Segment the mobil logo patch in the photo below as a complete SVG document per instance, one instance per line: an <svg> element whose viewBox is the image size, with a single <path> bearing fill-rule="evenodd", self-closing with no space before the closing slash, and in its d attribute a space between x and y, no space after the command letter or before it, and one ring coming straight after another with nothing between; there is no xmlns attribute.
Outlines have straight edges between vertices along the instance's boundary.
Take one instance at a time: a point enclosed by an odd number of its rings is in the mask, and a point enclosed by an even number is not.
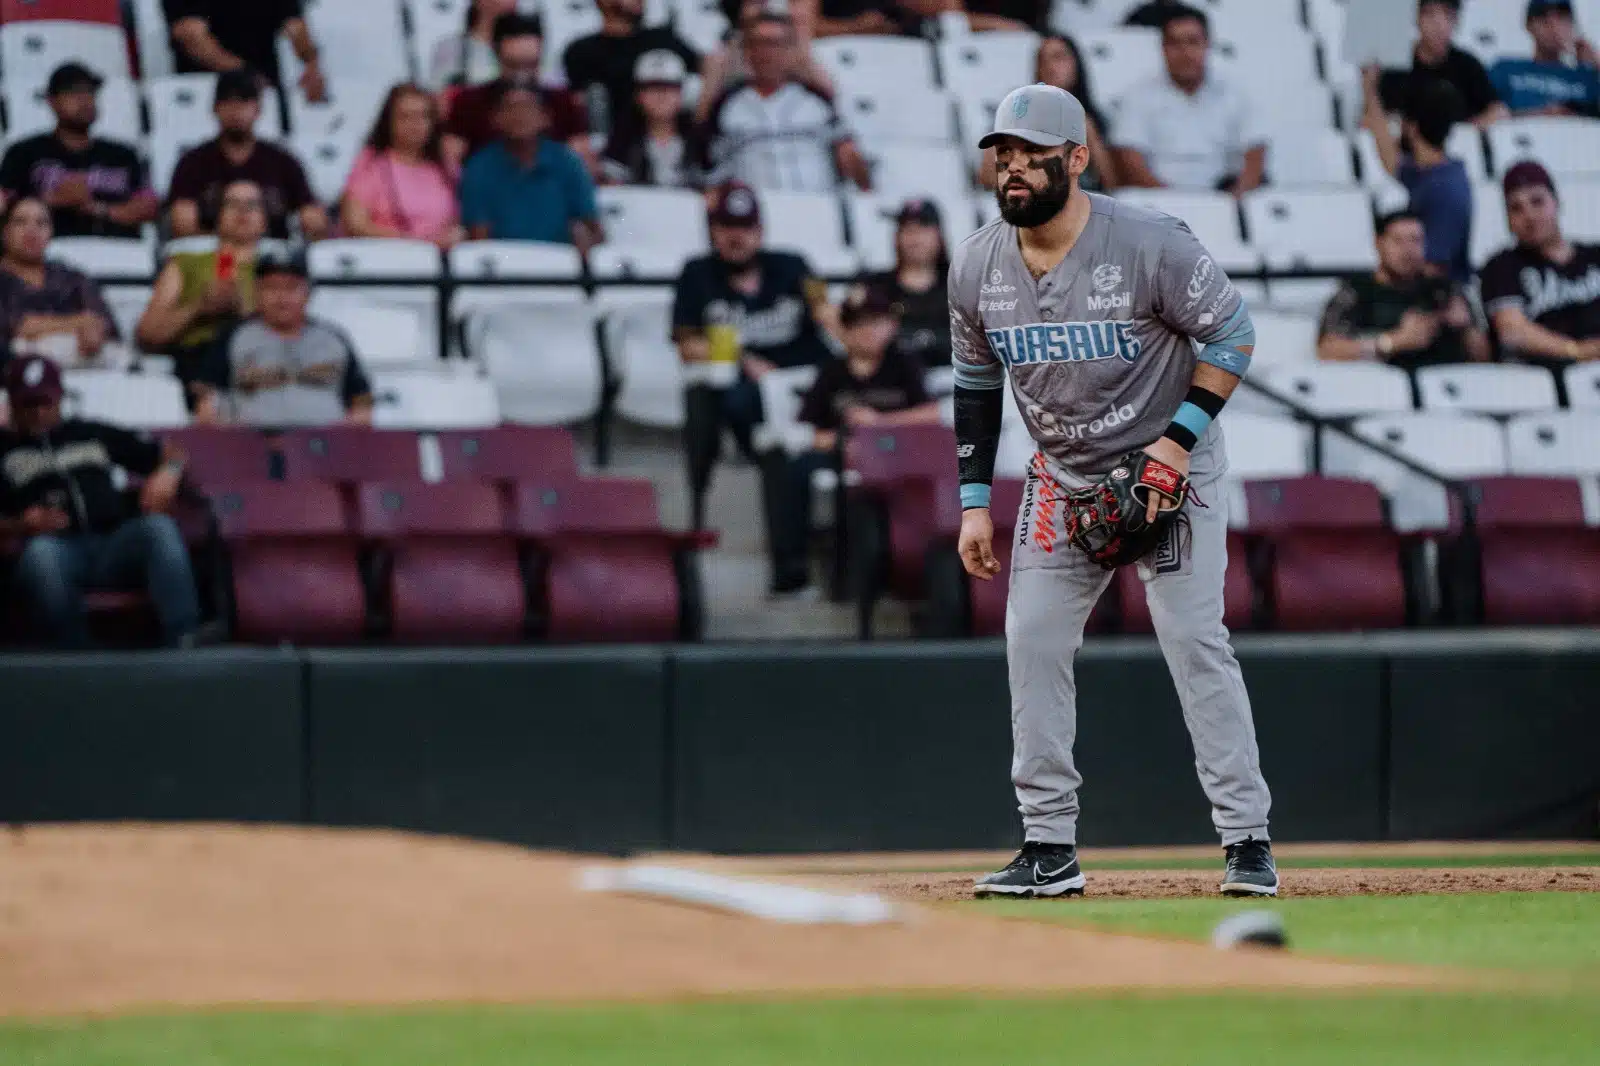
<svg viewBox="0 0 1600 1066"><path fill-rule="evenodd" d="M991 350L1001 362L1012 367L1038 364L1090 362L1118 359L1130 364L1136 361L1142 352L1142 344L1133 333L1132 323L1124 321L1036 323L987 330L986 334Z"/></svg>

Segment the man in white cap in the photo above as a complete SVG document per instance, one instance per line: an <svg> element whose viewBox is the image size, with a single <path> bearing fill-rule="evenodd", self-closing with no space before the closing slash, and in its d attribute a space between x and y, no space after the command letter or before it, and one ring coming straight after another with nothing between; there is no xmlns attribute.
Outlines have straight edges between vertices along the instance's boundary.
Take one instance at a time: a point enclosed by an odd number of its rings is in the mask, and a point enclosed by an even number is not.
<svg viewBox="0 0 1600 1066"><path fill-rule="evenodd" d="M615 124L601 160L603 175L608 182L675 187L698 187L701 175L689 143L693 119L683 104L683 85L688 72L682 59L676 53L664 49L644 53L635 66L634 112Z"/></svg>
<svg viewBox="0 0 1600 1066"><path fill-rule="evenodd" d="M1270 797L1260 767L1248 696L1223 623L1228 501L1214 486L1227 469L1221 431L1214 420L1248 368L1256 337L1240 294L1181 220L1083 190L1078 181L1090 161L1084 108L1069 92L1040 83L1006 96L979 147L995 149L1000 219L971 236L956 250L949 279L962 521L959 550L968 574L985 581L999 576L989 507L1007 379L1037 450L1030 466L1011 556L1007 632L1014 748L1012 774L1026 834L1022 850L1005 868L976 882L977 895L1052 896L1082 893L1085 881L1076 857L1079 777L1073 759L1076 719L1073 661L1086 620L1119 565L1137 564L1160 643L1173 676L1227 863L1221 889L1226 894L1275 895L1279 886L1267 834Z"/></svg>

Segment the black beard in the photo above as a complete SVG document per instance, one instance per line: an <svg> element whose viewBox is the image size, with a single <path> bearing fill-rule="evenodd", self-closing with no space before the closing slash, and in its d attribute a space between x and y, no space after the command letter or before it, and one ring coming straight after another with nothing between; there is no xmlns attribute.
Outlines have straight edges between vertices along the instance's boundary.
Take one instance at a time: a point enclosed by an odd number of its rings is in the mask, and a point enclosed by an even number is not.
<svg viewBox="0 0 1600 1066"><path fill-rule="evenodd" d="M219 138L223 143L235 146L241 146L250 142L254 137L254 131L235 131L223 129L219 134Z"/></svg>
<svg viewBox="0 0 1600 1066"><path fill-rule="evenodd" d="M1045 224L1053 219L1066 207L1071 195L1071 180L1063 183L1050 182L1043 191L1033 192L1028 200L1019 204L1008 200L1004 188L998 189L996 194L1001 215L1005 222L1017 228L1034 228Z"/></svg>
<svg viewBox="0 0 1600 1066"><path fill-rule="evenodd" d="M58 124L62 130L70 134L81 137L88 135L92 126L92 122L83 122L75 120L59 120Z"/></svg>

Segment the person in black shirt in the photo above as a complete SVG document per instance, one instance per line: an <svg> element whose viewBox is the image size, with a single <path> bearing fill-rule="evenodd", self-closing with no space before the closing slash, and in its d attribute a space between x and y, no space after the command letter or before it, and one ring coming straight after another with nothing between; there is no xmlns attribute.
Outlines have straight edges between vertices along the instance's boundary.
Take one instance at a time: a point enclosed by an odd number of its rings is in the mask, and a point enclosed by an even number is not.
<svg viewBox="0 0 1600 1066"><path fill-rule="evenodd" d="M818 469L837 465L842 436L854 429L936 423L939 409L924 390L922 365L891 347L900 327L897 310L884 291L870 288L851 295L839 313L845 358L824 361L800 408L799 420L814 427L812 450L791 459L779 451L764 458L763 469L769 545L772 557L772 592L785 596L805 589L810 585L809 558L812 474Z"/></svg>
<svg viewBox="0 0 1600 1066"><path fill-rule="evenodd" d="M91 136L90 130L98 118L97 93L104 81L93 71L77 62L67 62L52 72L46 87L48 102L57 119L56 130L13 143L0 163L0 189L8 199L35 195L51 208L55 235L68 237L87 236L138 238L142 225L155 219L160 201L149 186L146 169L135 150L127 145Z"/></svg>
<svg viewBox="0 0 1600 1066"><path fill-rule="evenodd" d="M1384 70L1379 85L1379 94L1385 110L1391 113L1408 112L1411 95L1420 83L1430 80L1441 80L1450 84L1460 96L1464 110L1457 120L1468 122L1482 129L1511 114L1500 100L1485 69L1477 59L1452 44L1460 14L1460 0L1419 0L1417 18L1419 36L1414 51L1412 67L1408 70Z"/></svg>
<svg viewBox="0 0 1600 1066"><path fill-rule="evenodd" d="M950 366L951 343L946 285L949 263L937 207L932 201L917 199L909 201L898 211L895 239L896 265L891 271L863 275L858 284L858 291L879 293L897 312L899 326L893 349L926 370Z"/></svg>
<svg viewBox="0 0 1600 1066"><path fill-rule="evenodd" d="M320 66L318 50L304 18L304 0L162 0L171 36L177 73L222 72L244 69L257 71L282 92L276 40L281 32L286 37L304 68L298 84L310 102L323 102L327 99L326 82Z"/></svg>
<svg viewBox="0 0 1600 1066"><path fill-rule="evenodd" d="M1557 191L1546 169L1532 161L1511 166L1503 180L1507 217L1517 245L1493 257L1480 273L1481 298L1503 352L1531 364L1544 366L1556 373L1559 388L1563 371L1575 362L1600 359L1600 245L1574 243L1563 237Z"/></svg>
<svg viewBox="0 0 1600 1066"><path fill-rule="evenodd" d="M14 570L14 583L31 604L50 640L59 646L81 648L91 645L82 598L86 588L145 586L152 600L167 643L176 647L191 640L200 619L195 586L183 538L167 513L180 488L184 459L180 450L142 435L95 422L61 418L62 381L57 366L45 357L29 356L9 362L4 373L13 427L0 433L0 531L28 538ZM113 479L115 467L145 478L138 500L143 513L136 513Z"/></svg>
<svg viewBox="0 0 1600 1066"><path fill-rule="evenodd" d="M11 201L0 215L0 349L9 355L59 337L73 337L78 358L91 361L102 353L108 340L119 339L119 330L98 286L81 272L61 264L48 262L46 256L51 234L49 211L37 198L25 197Z"/></svg>
<svg viewBox="0 0 1600 1066"><path fill-rule="evenodd" d="M709 228L713 254L686 262L676 288L673 312L674 339L684 360L687 380L685 440L694 526L701 528L705 492L719 454L722 428L731 430L743 455L752 456L751 433L763 417L758 381L776 368L819 364L830 355L822 333L834 317L823 284L799 255L763 250L759 202L750 187L734 182L712 193Z"/></svg>
<svg viewBox="0 0 1600 1066"><path fill-rule="evenodd" d="M636 65L643 54L663 50L676 54L689 72L699 69L700 56L668 27L641 27L644 0L596 0L602 19L600 32L571 41L561 57L568 89L585 97L593 129L627 133L618 127L631 119Z"/></svg>
<svg viewBox="0 0 1600 1066"><path fill-rule="evenodd" d="M1329 361L1380 360L1405 369L1488 358L1488 342L1474 322L1467 301L1458 287L1445 278L1431 276L1427 270L1424 229L1421 218L1410 210L1388 214L1377 222L1378 268L1374 275L1354 277L1343 282L1326 307L1319 330L1318 358Z"/></svg>

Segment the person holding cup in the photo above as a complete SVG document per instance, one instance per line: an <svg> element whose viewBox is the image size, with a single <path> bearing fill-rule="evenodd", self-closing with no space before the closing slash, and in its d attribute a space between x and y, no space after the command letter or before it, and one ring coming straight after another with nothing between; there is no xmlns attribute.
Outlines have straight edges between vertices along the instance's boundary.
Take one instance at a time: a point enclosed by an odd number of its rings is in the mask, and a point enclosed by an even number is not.
<svg viewBox="0 0 1600 1066"><path fill-rule="evenodd" d="M702 528L705 495L718 457L723 429L731 430L742 454L752 458L751 433L763 419L758 381L774 369L818 364L831 355L822 335L831 328L833 310L828 304L825 284L799 255L764 249L760 207L756 194L745 184L734 182L711 191L709 216L712 253L686 262L676 288L673 313L673 336L685 365L687 387L685 438L694 528Z"/></svg>

